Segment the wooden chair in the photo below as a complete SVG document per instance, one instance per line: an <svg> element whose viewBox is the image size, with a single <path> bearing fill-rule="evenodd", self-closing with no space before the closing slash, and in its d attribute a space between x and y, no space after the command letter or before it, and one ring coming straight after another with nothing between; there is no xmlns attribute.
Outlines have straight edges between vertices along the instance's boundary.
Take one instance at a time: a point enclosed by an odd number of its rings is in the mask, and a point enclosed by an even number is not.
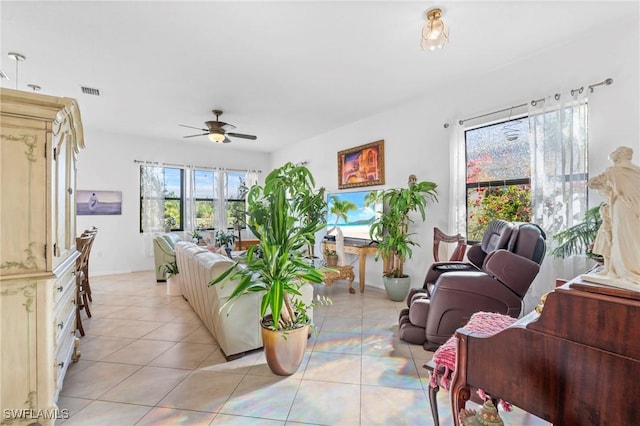
<svg viewBox="0 0 640 426"><path fill-rule="evenodd" d="M84 231L82 235L87 235L91 234L93 237L90 242L88 249L87 259L86 260L83 271L84 275L84 280L83 287L87 294L89 301L93 302L91 288L89 278L89 264L91 249L94 241L97 234L98 229L93 226L89 229Z"/></svg>
<svg viewBox="0 0 640 426"><path fill-rule="evenodd" d="M438 228L434 226L433 249L434 262L440 262L440 243L455 243L456 245L450 258L449 261L462 261L465 255L467 246L466 242L466 238L459 233L455 235L448 235Z"/></svg>
<svg viewBox="0 0 640 426"><path fill-rule="evenodd" d="M88 285L88 261L92 244L95 237L95 233L88 233L76 238L76 247L80 254L76 262L76 328L80 333L81 337L85 335L84 329L82 323L80 311L84 309L89 318L92 316L89 305L89 292L87 291Z"/></svg>

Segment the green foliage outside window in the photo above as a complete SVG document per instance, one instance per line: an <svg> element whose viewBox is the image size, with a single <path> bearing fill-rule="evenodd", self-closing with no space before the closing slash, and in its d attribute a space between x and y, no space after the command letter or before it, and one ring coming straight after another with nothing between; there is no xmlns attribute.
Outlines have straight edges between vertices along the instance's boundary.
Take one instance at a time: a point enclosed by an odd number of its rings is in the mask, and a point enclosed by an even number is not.
<svg viewBox="0 0 640 426"><path fill-rule="evenodd" d="M214 217L214 206L213 201L207 200L195 200L195 224L198 229L213 229L215 224Z"/></svg>
<svg viewBox="0 0 640 426"><path fill-rule="evenodd" d="M468 241L481 241L483 235L489 222L496 219L502 219L507 221L522 222L529 222L531 218L531 194L529 185L508 185L500 187L481 187L468 190L468 210L469 214L468 221Z"/></svg>
<svg viewBox="0 0 640 426"><path fill-rule="evenodd" d="M164 203L165 211L165 226L169 224L170 225L170 230L180 229L181 219L180 200L175 200L165 199Z"/></svg>

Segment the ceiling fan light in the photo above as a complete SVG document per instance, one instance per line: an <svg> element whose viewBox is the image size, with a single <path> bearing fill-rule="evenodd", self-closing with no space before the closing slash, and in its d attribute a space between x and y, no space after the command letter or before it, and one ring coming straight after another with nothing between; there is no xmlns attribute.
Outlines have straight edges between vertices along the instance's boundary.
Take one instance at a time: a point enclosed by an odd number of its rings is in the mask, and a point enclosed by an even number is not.
<svg viewBox="0 0 640 426"><path fill-rule="evenodd" d="M220 133L210 133L208 136L209 139L213 142L218 143L222 143L225 139L225 135Z"/></svg>

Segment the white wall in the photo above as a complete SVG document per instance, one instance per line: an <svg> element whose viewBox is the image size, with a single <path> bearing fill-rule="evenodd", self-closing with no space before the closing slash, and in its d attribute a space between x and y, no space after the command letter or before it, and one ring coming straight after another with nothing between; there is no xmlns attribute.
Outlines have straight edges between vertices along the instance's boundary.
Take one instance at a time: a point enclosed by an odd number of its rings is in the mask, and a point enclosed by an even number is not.
<svg viewBox="0 0 640 426"><path fill-rule="evenodd" d="M139 231L139 166L134 160L154 161L177 164L189 164L198 166L221 167L233 169L255 169L269 171L269 154L239 151L212 144L205 138L203 143L168 140L158 140L135 136L104 133L85 128L85 136L86 148L79 153L77 185L78 190L103 190L122 191L122 216L78 216L77 227L78 233L93 225L99 229L92 251L90 263L91 274L100 275L154 269L153 257L148 255L150 251L145 249L146 240Z"/></svg>
<svg viewBox="0 0 640 426"><path fill-rule="evenodd" d="M439 203L429 207L427 221L414 228L421 246L414 249L413 258L404 266L413 279L413 286L421 285L425 272L432 261L432 235L434 225L449 231L449 185L449 140L451 129L443 129L443 123L459 118L465 118L520 104L559 92L566 93L571 89L613 78L613 85L597 88L590 102L589 136L590 140L589 169L591 175L599 173L609 165L607 154L621 144L633 147L636 154L634 163L640 162L639 51L638 17L634 16L597 34L588 34L573 43L553 48L502 69L491 71L472 80L459 82L427 94L420 98L349 125L303 141L296 145L274 153L272 166L277 166L287 161L306 161L318 184L334 192L337 188L337 168L336 155L338 151L381 139L385 140L386 187L405 186L409 174L416 174L419 180L430 180L439 184ZM380 262L376 263L369 257L366 270L367 284L382 287ZM454 41L444 49L456 49ZM544 286L554 286L547 278ZM543 288L534 293L542 295Z"/></svg>

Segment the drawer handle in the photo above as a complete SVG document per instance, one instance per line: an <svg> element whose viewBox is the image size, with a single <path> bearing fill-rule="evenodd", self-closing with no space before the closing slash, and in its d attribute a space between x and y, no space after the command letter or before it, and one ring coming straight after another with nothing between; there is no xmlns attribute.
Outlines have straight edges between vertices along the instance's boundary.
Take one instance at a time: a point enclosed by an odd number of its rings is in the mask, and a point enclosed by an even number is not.
<svg viewBox="0 0 640 426"><path fill-rule="evenodd" d="M58 288L57 286L57 291L60 292L62 292L64 288L63 286L59 286Z"/></svg>
<svg viewBox="0 0 640 426"><path fill-rule="evenodd" d="M62 362L60 362L57 364L59 368L63 368L65 364L63 360Z"/></svg>
<svg viewBox="0 0 640 426"><path fill-rule="evenodd" d="M74 306L76 304L76 300L75 299L71 299L71 302Z"/></svg>
<svg viewBox="0 0 640 426"><path fill-rule="evenodd" d="M58 322L58 328L62 329L64 325L64 323L62 320L59 324Z"/></svg>

